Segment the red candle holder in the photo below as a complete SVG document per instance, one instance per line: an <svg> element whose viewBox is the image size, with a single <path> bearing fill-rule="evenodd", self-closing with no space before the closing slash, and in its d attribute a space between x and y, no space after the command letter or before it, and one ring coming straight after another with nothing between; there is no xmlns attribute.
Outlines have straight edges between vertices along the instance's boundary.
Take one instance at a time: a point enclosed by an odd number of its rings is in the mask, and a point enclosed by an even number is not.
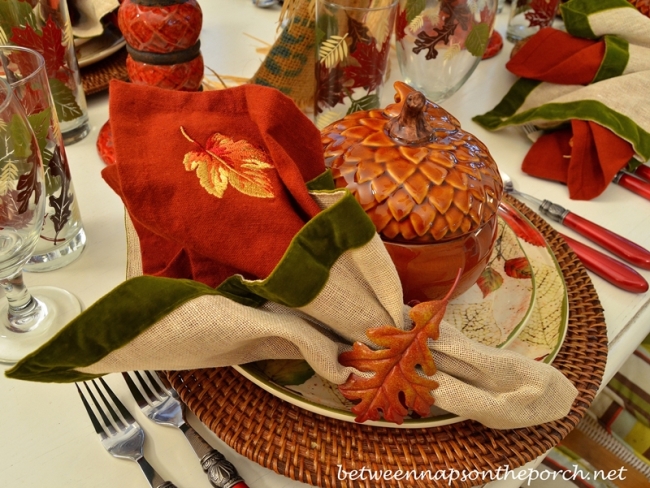
<svg viewBox="0 0 650 488"><path fill-rule="evenodd" d="M124 36L128 54L126 64L128 75L132 83L149 85L171 90L192 91L200 91L204 70L204 64L200 49L199 37L202 25L202 12L197 0L123 0L118 11L118 24ZM115 157L109 123L107 122L100 131L97 143L97 147L102 160L107 164L114 164Z"/></svg>

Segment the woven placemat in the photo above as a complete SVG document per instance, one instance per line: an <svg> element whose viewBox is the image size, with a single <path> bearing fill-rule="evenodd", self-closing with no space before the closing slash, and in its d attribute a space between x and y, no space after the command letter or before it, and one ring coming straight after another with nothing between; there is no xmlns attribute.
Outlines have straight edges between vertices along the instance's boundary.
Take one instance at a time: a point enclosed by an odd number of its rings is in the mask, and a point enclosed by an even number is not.
<svg viewBox="0 0 650 488"><path fill-rule="evenodd" d="M471 470L495 472L506 465L513 469L535 459L559 443L580 421L596 394L602 378L607 358L607 337L603 311L596 292L582 264L553 228L525 205L508 197L508 201L525 215L544 235L556 255L567 285L569 301L569 323L566 339L553 365L574 383L579 394L568 416L561 420L533 427L509 430L493 430L471 420L445 426L422 429L398 429L367 426L336 420L307 411L283 401L255 385L231 368L207 369L168 373L168 377L182 399L203 423L232 448L248 458L289 478L321 487L339 487L416 486L424 488L450 485L448 480L354 481L337 479L338 466L347 471L355 469L416 471ZM473 486L481 482L456 480L451 486Z"/></svg>
<svg viewBox="0 0 650 488"><path fill-rule="evenodd" d="M116 79L126 81L128 80L128 74L126 68L126 62L127 54L126 47L122 49L102 60L80 69L82 84L85 94L89 95L103 91L107 89L111 80Z"/></svg>

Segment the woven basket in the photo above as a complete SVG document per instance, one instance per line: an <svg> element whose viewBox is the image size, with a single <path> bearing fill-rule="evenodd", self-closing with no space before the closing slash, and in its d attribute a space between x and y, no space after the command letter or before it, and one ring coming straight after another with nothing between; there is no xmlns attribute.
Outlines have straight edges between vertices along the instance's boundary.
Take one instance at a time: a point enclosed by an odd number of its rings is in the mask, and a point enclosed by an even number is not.
<svg viewBox="0 0 650 488"><path fill-rule="evenodd" d="M231 368L207 369L167 373L168 377L182 399L204 424L233 449L257 463L289 478L320 487L361 487L416 486L424 488L435 486L473 486L481 483L477 481L456 481L449 485L447 480L355 481L337 479L338 466L347 471L355 469L421 471L458 470L496 471L506 465L513 469L535 459L559 443L579 422L590 405L600 385L607 358L607 336L602 307L590 279L581 263L553 228L526 206L507 196L509 202L523 213L545 236L556 256L567 284L569 300L569 323L566 339L553 365L574 383L579 394L568 416L561 420L534 427L510 430L493 430L473 421L424 429L398 429L374 427L340 421L309 412L283 401L253 384Z"/></svg>
<svg viewBox="0 0 650 488"><path fill-rule="evenodd" d="M123 48L112 55L80 70L83 88L86 95L94 94L108 89L109 84L112 79L116 79L126 81L128 80L128 74L126 68L126 61L127 53L126 48Z"/></svg>

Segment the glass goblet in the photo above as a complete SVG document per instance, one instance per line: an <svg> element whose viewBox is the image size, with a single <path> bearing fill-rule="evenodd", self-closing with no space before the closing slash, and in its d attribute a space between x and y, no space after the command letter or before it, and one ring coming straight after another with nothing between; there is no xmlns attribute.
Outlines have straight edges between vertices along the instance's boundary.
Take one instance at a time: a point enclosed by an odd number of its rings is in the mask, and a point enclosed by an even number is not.
<svg viewBox="0 0 650 488"><path fill-rule="evenodd" d="M403 80L417 90L423 92L429 100L439 103L449 98L464 84L476 68L486 49L493 29L497 8L498 0L400 0L395 28L397 56Z"/></svg>
<svg viewBox="0 0 650 488"><path fill-rule="evenodd" d="M41 272L54 270L65 266L80 257L85 246L86 238L61 130L60 118L56 115L63 109L54 100L51 89L56 84L48 77L47 60L37 51L18 46L0 46L0 59L4 59L1 76L10 84L14 95L22 104L37 139L44 167L46 191L46 208L39 240L31 257L24 269L30 272Z"/></svg>
<svg viewBox="0 0 650 488"><path fill-rule="evenodd" d="M45 342L81 310L77 299L64 290L48 287L41 287L36 296L32 296L23 283L22 270L35 248L45 213L45 187L43 167L38 143L22 105L4 79L0 78L0 284L4 290L5 297L0 304L0 363L13 364ZM2 57L3 65L10 61Z"/></svg>

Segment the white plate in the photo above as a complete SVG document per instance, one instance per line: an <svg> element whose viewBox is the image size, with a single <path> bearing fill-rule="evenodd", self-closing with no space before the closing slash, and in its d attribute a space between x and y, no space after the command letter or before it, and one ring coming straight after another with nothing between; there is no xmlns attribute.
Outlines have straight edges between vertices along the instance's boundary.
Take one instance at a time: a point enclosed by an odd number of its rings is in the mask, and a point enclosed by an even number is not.
<svg viewBox="0 0 650 488"><path fill-rule="evenodd" d="M522 235L518 235L518 243L525 252L533 271L534 296L520 323L507 332L501 331L501 339L505 333L507 340L494 343L495 334L474 337L483 342L488 341L518 352L533 359L551 363L557 355L565 337L568 321L568 297L563 275L552 251L546 243L538 246L541 235L517 210L506 204L503 209L510 217L518 219L523 224L516 229L518 234L529 233L538 236L537 243L532 244ZM350 410L353 404L342 396L336 385L329 382L316 375L306 362L301 360L269 360L234 367L244 376L268 392L290 403L312 412L343 421L354 422L355 416ZM443 411L434 406L427 418L405 418L404 423L400 425L384 421L368 421L363 424L395 428L428 428L459 422L465 419ZM449 304L447 314L457 306L462 310L462 296ZM510 288L502 287L501 291L510 293ZM495 290L494 294L498 296L499 290Z"/></svg>
<svg viewBox="0 0 650 488"><path fill-rule="evenodd" d="M81 68L85 67L104 59L113 54L123 47L127 43L118 28L113 23L107 23L103 33L99 36L87 39L75 39L75 49L79 66Z"/></svg>

